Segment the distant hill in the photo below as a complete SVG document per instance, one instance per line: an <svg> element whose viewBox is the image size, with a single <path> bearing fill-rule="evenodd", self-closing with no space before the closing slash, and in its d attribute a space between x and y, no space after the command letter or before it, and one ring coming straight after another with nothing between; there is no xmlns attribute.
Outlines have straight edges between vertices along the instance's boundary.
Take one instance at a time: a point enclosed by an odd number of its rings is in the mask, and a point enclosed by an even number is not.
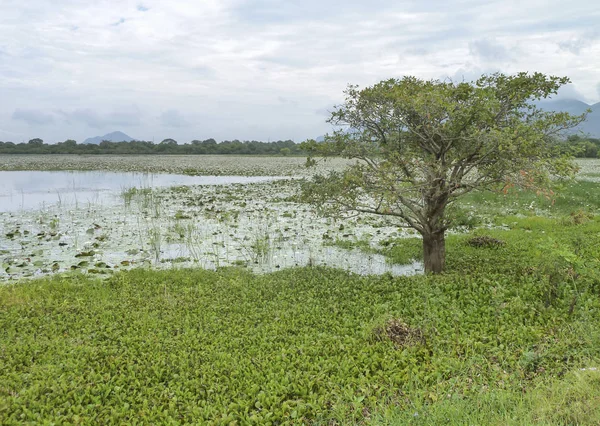
<svg viewBox="0 0 600 426"><path fill-rule="evenodd" d="M359 133L359 131L354 128L347 128L345 131L345 133L350 134L355 133ZM325 140L326 135L321 135L315 138L316 143L317 142L324 142Z"/></svg>
<svg viewBox="0 0 600 426"><path fill-rule="evenodd" d="M600 102L592 105L586 103L575 99L562 99L558 100L546 100L538 103L539 107L547 111L566 112L577 115L581 114L588 109L592 109L592 112L588 114L586 121L576 128L575 131L581 131L593 137L600 137Z"/></svg>
<svg viewBox="0 0 600 426"><path fill-rule="evenodd" d="M114 131L116 132L109 133L103 136L99 136L88 138L84 140L83 144L94 144L98 145L103 141L120 142L124 141L129 142L133 141L134 139L124 133L119 131Z"/></svg>

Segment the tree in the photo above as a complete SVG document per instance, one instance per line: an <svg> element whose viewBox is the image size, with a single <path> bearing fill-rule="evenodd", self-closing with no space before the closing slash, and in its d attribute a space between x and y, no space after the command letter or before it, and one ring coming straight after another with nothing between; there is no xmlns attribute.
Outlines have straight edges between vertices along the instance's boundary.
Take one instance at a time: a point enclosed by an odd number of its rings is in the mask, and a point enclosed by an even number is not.
<svg viewBox="0 0 600 426"><path fill-rule="evenodd" d="M577 157L590 158L597 158L598 154L598 148L595 144L588 140L579 143L577 147L580 150L578 154L576 154Z"/></svg>
<svg viewBox="0 0 600 426"><path fill-rule="evenodd" d="M360 91L357 86L348 86L345 101L332 112L329 122L340 127L322 143L307 141L301 146L313 156L341 155L357 161L343 172L333 172L327 176L317 176L303 186L303 197L323 210L346 211L392 216L398 218L400 225L415 229L423 238L424 267L427 273L442 273L445 263L445 232L452 223L451 205L461 196L475 190L498 190L517 187L549 192L552 176L570 176L577 170L567 157L558 155L558 149L553 140L562 130L574 127L585 119L585 115L573 116L566 113L545 112L535 107L533 102L556 93L559 87L570 82L568 78L524 73L511 76L498 73L483 76L474 82L426 81L413 77L386 80Z"/></svg>
<svg viewBox="0 0 600 426"><path fill-rule="evenodd" d="M28 145L42 146L44 143L42 139L40 138L35 138L28 141Z"/></svg>

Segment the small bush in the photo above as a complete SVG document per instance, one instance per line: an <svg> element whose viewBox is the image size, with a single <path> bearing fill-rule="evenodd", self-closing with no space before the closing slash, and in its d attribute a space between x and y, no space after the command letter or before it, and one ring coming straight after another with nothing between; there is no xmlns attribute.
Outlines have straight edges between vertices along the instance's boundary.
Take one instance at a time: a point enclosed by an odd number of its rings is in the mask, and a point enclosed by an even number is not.
<svg viewBox="0 0 600 426"><path fill-rule="evenodd" d="M477 237L470 238L467 242L467 244L473 247L484 248L497 247L504 246L505 242L499 239L494 238L489 236L475 236Z"/></svg>
<svg viewBox="0 0 600 426"><path fill-rule="evenodd" d="M585 223L591 220L593 220L594 216L592 213L586 212L582 210L577 210L579 211L573 212L569 215L571 219L574 224L577 225Z"/></svg>

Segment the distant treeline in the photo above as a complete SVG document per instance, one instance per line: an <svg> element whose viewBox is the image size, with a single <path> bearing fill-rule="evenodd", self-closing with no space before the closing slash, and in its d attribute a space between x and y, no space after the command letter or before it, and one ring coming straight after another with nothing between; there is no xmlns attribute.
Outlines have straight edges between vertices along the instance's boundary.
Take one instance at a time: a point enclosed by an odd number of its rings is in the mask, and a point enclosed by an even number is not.
<svg viewBox="0 0 600 426"><path fill-rule="evenodd" d="M229 155L302 155L304 151L300 150L300 145L290 140L269 142L251 141L241 141L237 140L217 142L213 139L201 140L194 140L188 144L178 144L174 139L166 139L157 144L149 141L114 142L104 141L99 144L79 144L74 140L68 140L54 144L47 144L41 139L37 138L24 143L0 142L0 154L191 154L206 155L210 154Z"/></svg>
<svg viewBox="0 0 600 426"><path fill-rule="evenodd" d="M114 142L104 141L99 144L79 144L74 140L68 140L54 144L45 144L42 139L37 138L24 143L0 142L0 154L141 154L161 154L208 155L212 154L219 155L306 155L300 145L290 140L269 142L232 140L218 143L213 139L195 140L188 144L178 144L174 139L166 139L157 144L149 141ZM558 142L562 151L571 153L578 158L600 158L600 139L573 135Z"/></svg>
<svg viewBox="0 0 600 426"><path fill-rule="evenodd" d="M559 142L565 152L571 152L575 157L582 158L600 158L600 139L598 138L583 137L578 135L571 135L566 140Z"/></svg>

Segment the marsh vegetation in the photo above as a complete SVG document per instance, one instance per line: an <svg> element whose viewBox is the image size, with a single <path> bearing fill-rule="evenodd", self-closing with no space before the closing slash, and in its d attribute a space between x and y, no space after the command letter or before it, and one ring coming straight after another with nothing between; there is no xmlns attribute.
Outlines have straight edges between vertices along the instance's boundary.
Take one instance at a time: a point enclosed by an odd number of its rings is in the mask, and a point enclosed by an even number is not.
<svg viewBox="0 0 600 426"><path fill-rule="evenodd" d="M116 188L101 202L70 202L67 196L42 207L0 213L2 274L0 293L0 424L41 423L125 423L144 418L147 423L280 424L594 424L600 422L600 198L600 163L584 160L577 180L565 185L551 198L520 191L469 194L455 206L456 225L448 233L446 272L438 277L420 274L422 251L419 236L382 217L323 217L297 197L300 179L288 177L264 182L199 185L180 182L163 186L142 185ZM284 176L278 160L260 164L264 176ZM322 172L340 166L341 162L319 163ZM114 161L118 170L126 167L123 159L106 160L105 169ZM295 177L305 177L314 171L305 169ZM139 157L131 167L144 167Z"/></svg>
<svg viewBox="0 0 600 426"><path fill-rule="evenodd" d="M377 253L366 255L359 250L344 250L331 243L337 240L371 239L374 245L380 240L406 235L391 222L368 218L355 218L343 224L338 219L319 217L313 209L297 201L299 180L272 176L185 176L98 172L47 172L41 175L40 185L59 181L57 188L40 192L36 184L4 195L6 211L0 212L3 262L2 275L9 279L75 270L105 275L118 270L146 266L156 268L189 267L193 266L209 269L233 265L247 267L259 273L308 264L336 266L364 274L389 272L399 274L420 272L420 264L411 260L405 265L394 265ZM136 182L137 186L121 186Z"/></svg>

